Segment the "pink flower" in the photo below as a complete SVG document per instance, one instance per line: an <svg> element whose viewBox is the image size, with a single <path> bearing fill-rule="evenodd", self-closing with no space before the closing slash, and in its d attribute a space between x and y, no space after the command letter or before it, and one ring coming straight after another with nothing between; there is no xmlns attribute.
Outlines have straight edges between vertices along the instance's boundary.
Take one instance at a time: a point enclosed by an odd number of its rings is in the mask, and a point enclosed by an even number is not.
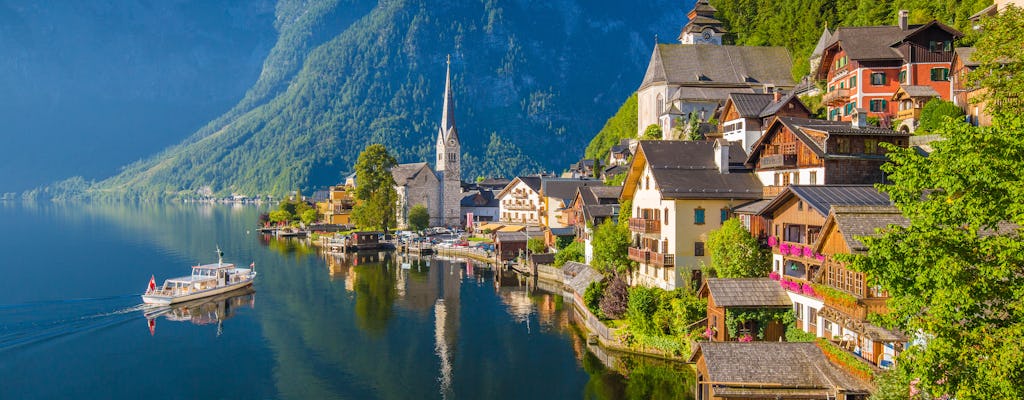
<svg viewBox="0 0 1024 400"><path fill-rule="evenodd" d="M703 334L704 337L708 339L711 339L714 335L715 333L713 329L711 328L707 328Z"/></svg>
<svg viewBox="0 0 1024 400"><path fill-rule="evenodd" d="M745 334L745 335L739 338L738 341L746 343L747 342L752 342L753 340L752 336L749 334Z"/></svg>
<svg viewBox="0 0 1024 400"><path fill-rule="evenodd" d="M920 382L920 378L915 378L910 382L909 387L909 396L912 397L916 396L921 393L920 392L919 388L917 386Z"/></svg>
<svg viewBox="0 0 1024 400"><path fill-rule="evenodd" d="M784 255L789 253L790 247L790 245L786 243L782 243L779 245L779 249L780 253Z"/></svg>
<svg viewBox="0 0 1024 400"><path fill-rule="evenodd" d="M813 252L811 248L809 247L804 247L803 250L803 256L809 258L810 258L813 256Z"/></svg>
<svg viewBox="0 0 1024 400"><path fill-rule="evenodd" d="M816 294L812 286L808 284L804 283L803 285L802 283L801 289L802 293L808 295L813 296L817 295Z"/></svg>
<svg viewBox="0 0 1024 400"><path fill-rule="evenodd" d="M821 254L815 254L815 259L820 262L822 262L825 260L825 256Z"/></svg>
<svg viewBox="0 0 1024 400"><path fill-rule="evenodd" d="M768 245L772 247L776 247L778 243L777 238L774 236L770 236L768 239Z"/></svg>
<svg viewBox="0 0 1024 400"><path fill-rule="evenodd" d="M803 247L799 246L792 246L790 250L792 256L799 256L801 255L803 251Z"/></svg>
<svg viewBox="0 0 1024 400"><path fill-rule="evenodd" d="M777 272L773 271L771 272L770 272L768 277L773 280L777 281L780 280L780 276Z"/></svg>

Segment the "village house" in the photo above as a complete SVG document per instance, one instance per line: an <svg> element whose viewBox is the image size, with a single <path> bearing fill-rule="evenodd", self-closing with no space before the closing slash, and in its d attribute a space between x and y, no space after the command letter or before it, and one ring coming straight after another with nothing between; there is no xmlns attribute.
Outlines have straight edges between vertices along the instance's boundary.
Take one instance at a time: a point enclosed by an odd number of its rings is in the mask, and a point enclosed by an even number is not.
<svg viewBox="0 0 1024 400"><path fill-rule="evenodd" d="M825 258L815 282L829 289L816 294L824 300L824 305L816 314L817 318L816 325L804 326L804 330L833 341L870 364L883 368L891 367L899 353L906 347L907 339L904 335L870 323L867 318L871 314L883 314L887 312L886 302L890 296L877 285L872 285L866 274L846 268L846 264L834 258L839 254L849 254L862 255L867 253L867 247L860 238L878 236L878 231L894 226L907 226L909 222L895 207L888 205L867 205L863 206L833 205L811 250L812 254L820 254ZM799 317L802 310L796 309Z"/></svg>
<svg viewBox="0 0 1024 400"><path fill-rule="evenodd" d="M567 225L573 228L576 240L584 243L585 253L585 263L590 264L593 258L592 234L595 228L609 220L617 224L620 210L618 200L622 187L618 186L582 186L577 189L577 192L565 213L567 217Z"/></svg>
<svg viewBox="0 0 1024 400"><path fill-rule="evenodd" d="M629 161L635 149L636 141L632 139L621 139L619 144L612 146L609 151L609 158L607 164L609 166L622 166L628 164Z"/></svg>
<svg viewBox="0 0 1024 400"><path fill-rule="evenodd" d="M820 63L813 73L816 79L825 83L826 90L822 99L828 110L828 120L850 120L857 109L866 109L869 116L879 118L885 127L897 115L897 106L889 102L901 85L919 86L931 86L943 99L950 100L951 94L948 78L953 54L953 42L964 35L960 32L935 20L923 25L909 25L909 11L900 10L896 26L841 27L836 30L822 53ZM902 121L912 125L915 121Z"/></svg>
<svg viewBox="0 0 1024 400"><path fill-rule="evenodd" d="M548 229L569 227L568 216L565 212L574 198L578 188L588 186L602 187L605 185L601 181L595 180L575 179L553 178L541 178L541 186L539 194L542 201L542 209L545 211L540 214L540 225Z"/></svg>
<svg viewBox="0 0 1024 400"><path fill-rule="evenodd" d="M731 93L764 93L779 89L790 90L795 86L791 72L792 60L785 47L722 45L722 37L726 32L721 21L714 18L716 10L705 0L699 0L688 14L689 21L683 28L679 38L680 44L656 44L646 72L638 91L638 115L637 136L641 137L649 125L659 125L664 139L676 139L689 124L689 116L693 115L701 122L707 122Z"/></svg>
<svg viewBox="0 0 1024 400"><path fill-rule="evenodd" d="M696 400L738 399L803 399L826 400L867 400L873 387L829 361L821 349L812 343L768 342L742 343L734 342L698 342L689 360L696 368Z"/></svg>
<svg viewBox="0 0 1024 400"><path fill-rule="evenodd" d="M991 126L991 117L985 110L985 104L980 99L985 90L977 88L967 82L968 75L981 65L972 59L975 49L971 47L959 47L955 49L951 66L950 81L951 89L953 94L952 101L965 112L968 122L976 126Z"/></svg>
<svg viewBox="0 0 1024 400"><path fill-rule="evenodd" d="M891 99L898 109L895 119L908 123L901 123L898 128L901 132L912 133L915 131L920 119L921 112L925 104L935 98L940 98L940 94L932 87L927 85L901 85L893 95Z"/></svg>
<svg viewBox="0 0 1024 400"><path fill-rule="evenodd" d="M640 264L633 272L631 283L671 290L680 287L695 287L701 281L700 268L711 263L705 247L709 232L719 228L730 216L730 210L737 205L761 198L761 185L754 174L743 165L745 155L740 144L720 139L712 142L700 141L641 141L630 167L619 199L621 204L631 202L631 217L629 223L632 244L628 251L630 259Z"/></svg>
<svg viewBox="0 0 1024 400"><path fill-rule="evenodd" d="M730 142L741 142L744 150L749 153L755 142L762 136L764 128L768 126L775 116L786 116L806 118L811 118L811 113L801 101L792 93L783 96L778 90L773 93L731 93L726 100L719 119L718 132L724 139Z"/></svg>
<svg viewBox="0 0 1024 400"><path fill-rule="evenodd" d="M909 133L866 125L866 113L860 112L852 122L829 121L791 117L776 117L768 126L765 133L754 145L746 161L747 165L753 168L764 187L764 197L773 197L790 184L818 185L847 184L871 184L884 182L884 175L880 168L888 159L885 150L879 143L888 143L904 147L909 146Z"/></svg>
<svg viewBox="0 0 1024 400"><path fill-rule="evenodd" d="M499 222L513 224L540 226L541 222L540 214L544 212L542 199L540 195L541 183L541 178L537 176L520 176L513 179L497 196L499 203Z"/></svg>
<svg viewBox="0 0 1024 400"><path fill-rule="evenodd" d="M499 200L495 197L495 193L490 189L477 187L479 188L465 191L461 202L461 213L463 226L467 226L474 223L495 221L499 220L500 210ZM466 221L468 217L473 217L473 221Z"/></svg>
<svg viewBox="0 0 1024 400"><path fill-rule="evenodd" d="M347 225L352 223L351 218L352 211L356 203L352 187L343 185L329 186L327 200L316 203L319 214L323 216L323 221L328 224L332 224Z"/></svg>
<svg viewBox="0 0 1024 400"><path fill-rule="evenodd" d="M774 311L785 314L793 305L786 293L777 282L767 278L753 278L731 279L707 278L697 295L708 300L707 313L707 339L714 341L730 341L745 338L752 340L777 341L784 337L786 328L781 318L764 321L751 320L739 321L736 317L748 311Z"/></svg>

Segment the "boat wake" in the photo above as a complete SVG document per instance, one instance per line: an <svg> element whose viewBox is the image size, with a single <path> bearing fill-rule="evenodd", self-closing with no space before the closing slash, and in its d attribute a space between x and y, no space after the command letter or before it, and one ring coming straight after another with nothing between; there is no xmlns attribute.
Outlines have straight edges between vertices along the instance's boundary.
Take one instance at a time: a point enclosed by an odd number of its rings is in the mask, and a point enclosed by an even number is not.
<svg viewBox="0 0 1024 400"><path fill-rule="evenodd" d="M133 299L138 299L138 294L130 295L35 302L0 306L0 352L77 334L113 327L139 318L138 312L151 308L143 304L137 304Z"/></svg>

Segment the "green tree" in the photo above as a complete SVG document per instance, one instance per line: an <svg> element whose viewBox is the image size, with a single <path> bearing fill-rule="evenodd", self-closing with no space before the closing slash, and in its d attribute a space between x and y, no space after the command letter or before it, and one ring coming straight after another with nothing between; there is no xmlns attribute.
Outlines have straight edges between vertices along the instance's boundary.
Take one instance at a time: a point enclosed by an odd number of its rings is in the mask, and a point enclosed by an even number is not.
<svg viewBox="0 0 1024 400"><path fill-rule="evenodd" d="M594 137L588 145L585 151L585 157L589 159L607 159L611 148L619 143L623 139L628 139L636 137L636 132L638 121L637 94L633 93L622 105L612 117L608 119L603 127Z"/></svg>
<svg viewBox="0 0 1024 400"><path fill-rule="evenodd" d="M720 278L734 278L765 277L770 271L770 264L768 254L738 219L732 218L723 223L722 227L710 233L707 242L711 260L711 266Z"/></svg>
<svg viewBox="0 0 1024 400"><path fill-rule="evenodd" d="M421 231L425 229L429 226L430 217L429 212L425 206L421 204L417 204L410 209L408 218L410 230Z"/></svg>
<svg viewBox="0 0 1024 400"><path fill-rule="evenodd" d="M646 127L643 135L643 139L652 140L659 140L663 138L662 134L662 130L660 126L656 124L652 124Z"/></svg>
<svg viewBox="0 0 1024 400"><path fill-rule="evenodd" d="M584 242L574 242L557 251L555 256L554 265L558 267L563 266L566 262L573 261L583 263L585 255Z"/></svg>
<svg viewBox="0 0 1024 400"><path fill-rule="evenodd" d="M306 224L310 224L318 220L318 213L316 209L310 208L305 210L304 210L300 216L301 221Z"/></svg>
<svg viewBox="0 0 1024 400"><path fill-rule="evenodd" d="M284 210L274 210L269 213L269 221L275 223L291 221L294 218L291 214Z"/></svg>
<svg viewBox="0 0 1024 400"><path fill-rule="evenodd" d="M594 230L592 242L593 250L593 259L592 264L594 268L607 274L621 274L630 271L634 262L628 259L628 248L630 244L630 234L626 225L613 223L609 218Z"/></svg>
<svg viewBox="0 0 1024 400"><path fill-rule="evenodd" d="M555 245L556 249L560 251L572 244L576 242L575 237L571 236L558 236L555 241Z"/></svg>
<svg viewBox="0 0 1024 400"><path fill-rule="evenodd" d="M527 243L527 247L529 251L536 254L539 253L547 253L547 247L545 244L543 239L539 238L529 238Z"/></svg>
<svg viewBox="0 0 1024 400"><path fill-rule="evenodd" d="M371 144L360 153L355 167L357 184L355 196L358 201L353 210L352 217L358 227L365 229L382 229L386 231L395 227L396 223L395 211L397 196L391 170L398 163L382 144Z"/></svg>
<svg viewBox="0 0 1024 400"><path fill-rule="evenodd" d="M934 98L925 104L921 111L919 124L917 128L916 133L920 134L931 133L944 124L947 119L959 120L965 115L962 109L950 101L943 100L940 98Z"/></svg>
<svg viewBox="0 0 1024 400"><path fill-rule="evenodd" d="M584 302L586 306L593 314L599 318L604 318L604 315L600 309L600 302L604 295L605 289L608 284L604 281L599 281L593 282L586 288L584 295Z"/></svg>
<svg viewBox="0 0 1024 400"><path fill-rule="evenodd" d="M921 391L923 398L945 396L960 399L1024 398L1024 305L1024 241L1019 228L1024 221L1024 104L1013 100L1024 87L1024 73L1002 75L1005 69L1021 68L1019 29L1024 27L1024 14L1012 6L999 16L983 21L982 33L975 44L982 57L974 76L988 92L1015 89L1014 93L990 93L993 127L976 127L948 120L933 131L944 139L932 143L933 151L926 158L913 150L888 146L891 162L882 167L893 183L879 186L909 220L908 227L890 227L881 237L864 239L869 249L867 256L847 257L853 268L864 272L891 295L888 313L880 322L920 336L927 343L907 348L897 361L897 376L884 387L886 399L906 395L909 385ZM998 76L994 84L987 79Z"/></svg>

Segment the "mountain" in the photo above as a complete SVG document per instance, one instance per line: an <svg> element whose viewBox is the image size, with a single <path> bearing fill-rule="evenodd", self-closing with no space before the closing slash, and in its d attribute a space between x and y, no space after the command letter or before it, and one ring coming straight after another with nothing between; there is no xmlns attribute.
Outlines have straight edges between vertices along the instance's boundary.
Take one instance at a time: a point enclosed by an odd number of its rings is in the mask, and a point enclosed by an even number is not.
<svg viewBox="0 0 1024 400"><path fill-rule="evenodd" d="M579 154L607 116L636 89L657 36L675 38L691 5L663 0L634 4L630 2L569 0L498 2L494 1L360 0L281 0L276 3L275 22L278 38L263 64L259 79L239 103L177 145L125 167L122 172L88 187L94 195L149 197L203 192L280 195L297 188L306 189L338 183L367 143L383 143L403 162L430 160L440 115L446 55L451 54L456 117L464 150L463 178L468 180L480 175L504 175L543 170L561 170ZM78 187L89 184L78 179L65 186Z"/></svg>
<svg viewBox="0 0 1024 400"><path fill-rule="evenodd" d="M44 2L0 0L0 103L0 138L0 191L20 191L75 174L92 179L116 174L119 167L179 142L239 101L260 75L262 64L276 38L274 0L235 0L214 2L199 0L126 1L120 0L92 0L85 2Z"/></svg>

